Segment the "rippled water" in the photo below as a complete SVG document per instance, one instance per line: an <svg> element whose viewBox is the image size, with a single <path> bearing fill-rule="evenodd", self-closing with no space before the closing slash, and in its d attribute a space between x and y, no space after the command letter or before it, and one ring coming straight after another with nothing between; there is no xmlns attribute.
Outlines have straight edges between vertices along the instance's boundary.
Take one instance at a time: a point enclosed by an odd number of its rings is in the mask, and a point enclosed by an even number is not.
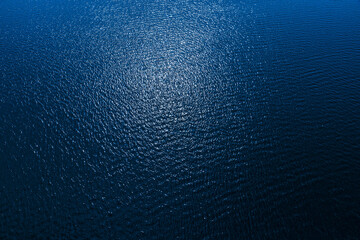
<svg viewBox="0 0 360 240"><path fill-rule="evenodd" d="M334 239L360 239L360 1L356 0L247 0L243 1L213 0L77 0L0 0L0 239Z"/></svg>

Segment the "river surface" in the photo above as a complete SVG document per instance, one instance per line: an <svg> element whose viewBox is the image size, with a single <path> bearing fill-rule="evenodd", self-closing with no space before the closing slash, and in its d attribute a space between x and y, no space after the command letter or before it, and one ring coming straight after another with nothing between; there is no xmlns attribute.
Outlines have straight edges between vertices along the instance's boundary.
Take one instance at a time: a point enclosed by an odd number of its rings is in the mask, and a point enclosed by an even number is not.
<svg viewBox="0 0 360 240"><path fill-rule="evenodd" d="M108 0L0 0L0 239L301 239L360 239L360 0Z"/></svg>

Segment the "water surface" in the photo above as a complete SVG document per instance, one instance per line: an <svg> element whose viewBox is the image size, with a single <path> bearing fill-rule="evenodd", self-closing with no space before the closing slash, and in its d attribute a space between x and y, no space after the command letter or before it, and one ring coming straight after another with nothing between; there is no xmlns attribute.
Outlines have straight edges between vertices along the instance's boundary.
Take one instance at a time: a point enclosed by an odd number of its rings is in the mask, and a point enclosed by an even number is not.
<svg viewBox="0 0 360 240"><path fill-rule="evenodd" d="M1 0L0 8L0 239L359 239L360 233L360 2L356 0L244 0L126 0L122 1L80 0Z"/></svg>

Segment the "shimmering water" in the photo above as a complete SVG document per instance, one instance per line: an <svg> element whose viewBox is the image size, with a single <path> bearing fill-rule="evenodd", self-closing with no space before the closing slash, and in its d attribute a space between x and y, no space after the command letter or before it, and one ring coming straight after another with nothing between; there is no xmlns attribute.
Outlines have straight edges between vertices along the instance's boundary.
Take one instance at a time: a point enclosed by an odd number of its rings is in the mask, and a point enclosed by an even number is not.
<svg viewBox="0 0 360 240"><path fill-rule="evenodd" d="M248 0L242 1L212 0L0 0L0 239L360 239L360 0Z"/></svg>

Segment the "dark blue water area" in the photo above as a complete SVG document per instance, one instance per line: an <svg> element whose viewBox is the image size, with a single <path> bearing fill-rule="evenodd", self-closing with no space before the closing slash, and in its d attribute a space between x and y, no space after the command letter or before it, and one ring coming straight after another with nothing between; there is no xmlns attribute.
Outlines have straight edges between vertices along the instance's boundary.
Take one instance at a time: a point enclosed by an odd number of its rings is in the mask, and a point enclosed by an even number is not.
<svg viewBox="0 0 360 240"><path fill-rule="evenodd" d="M248 0L242 1L214 0L0 0L0 239L360 239L360 0Z"/></svg>

